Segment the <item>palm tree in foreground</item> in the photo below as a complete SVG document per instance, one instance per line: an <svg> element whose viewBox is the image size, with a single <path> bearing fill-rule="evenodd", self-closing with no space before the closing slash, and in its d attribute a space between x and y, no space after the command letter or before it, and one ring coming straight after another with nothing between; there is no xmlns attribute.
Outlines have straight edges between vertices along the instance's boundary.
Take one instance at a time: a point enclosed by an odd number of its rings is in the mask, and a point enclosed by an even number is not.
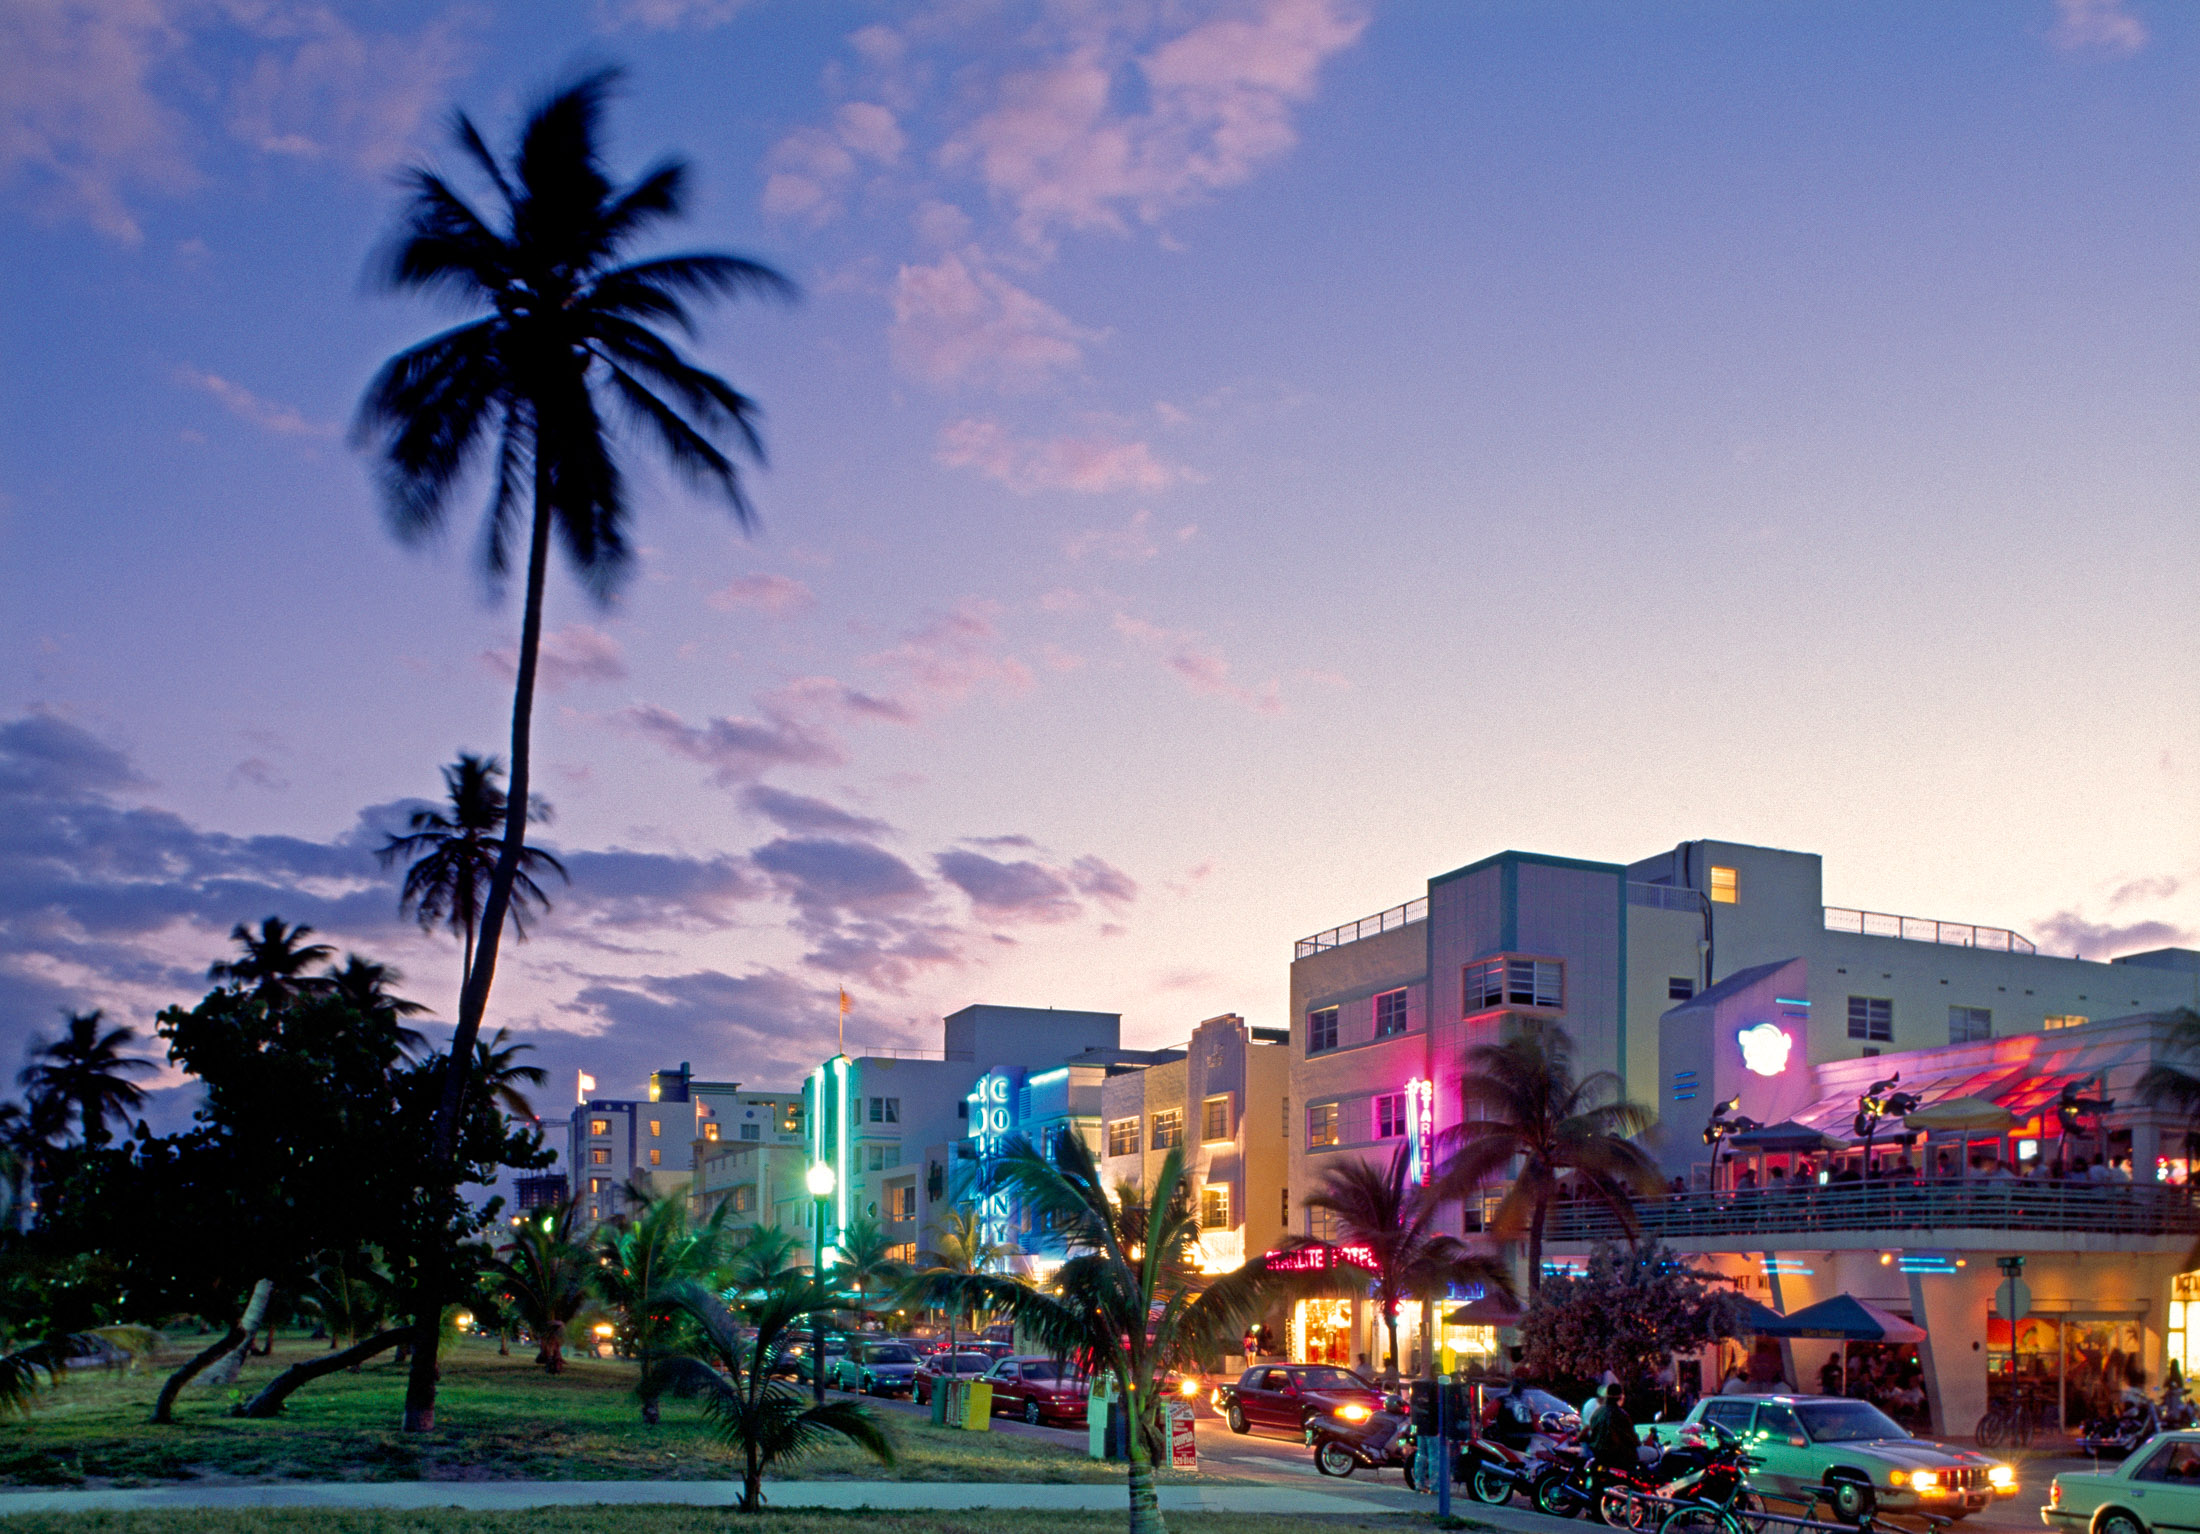
<svg viewBox="0 0 2200 1534"><path fill-rule="evenodd" d="M1430 1303L1453 1283L1479 1283L1510 1298L1512 1285L1502 1263L1470 1249L1462 1240L1434 1229L1442 1204L1424 1187L1410 1181L1408 1149L1401 1143L1386 1169L1355 1158L1331 1164L1302 1206L1330 1215L1333 1240L1365 1248L1374 1260L1372 1295L1384 1319L1389 1349L1388 1376L1395 1380L1401 1372L1397 1314L1402 1301L1414 1297ZM1286 1243L1286 1249L1327 1243L1309 1237L1295 1237ZM1365 1278L1353 1279L1364 1290Z"/></svg>
<svg viewBox="0 0 2200 1534"><path fill-rule="evenodd" d="M602 600L611 596L630 562L621 438L629 432L655 444L692 482L723 500L744 527L753 517L728 446L761 459L754 404L721 378L688 362L660 331L693 332L689 300L755 294L792 296L794 286L770 267L732 254L690 253L628 261L635 240L681 212L688 171L679 159L662 160L626 188L613 183L601 158L602 116L618 72L604 69L561 86L530 113L509 161L500 161L464 113L455 119L455 143L494 192L494 213L477 212L441 174L414 169L409 202L380 274L388 286L452 298L477 316L396 355L374 377L361 404L354 435L381 458L383 498L394 531L409 542L441 532L460 484L486 458L492 486L484 553L492 580L508 573L517 540L525 539L525 587L511 726L509 803L530 804L532 717L551 541L561 542L575 575ZM471 1062L525 859L526 813L506 813L465 984L431 1147L436 1163L449 1167ZM424 1300L405 1412L406 1430L433 1429L438 1296Z"/></svg>
<svg viewBox="0 0 2200 1534"><path fill-rule="evenodd" d="M1046 1288L1030 1287L1010 1275L925 1272L910 1282L910 1297L921 1303L989 1309L1006 1315L1059 1358L1078 1361L1088 1377L1111 1376L1130 1420L1128 1478L1131 1534L1164 1534L1155 1481L1156 1462L1167 1446L1164 1381L1170 1370L1194 1368L1230 1351L1281 1285L1259 1258L1220 1278L1202 1274L1197 1264L1199 1221L1181 1146L1168 1151L1148 1197L1127 1184L1110 1193L1090 1149L1074 1133L1056 1135L1053 1160L1015 1136L994 1166L995 1187L1007 1189L1071 1254Z"/></svg>
<svg viewBox="0 0 2200 1534"><path fill-rule="evenodd" d="M481 1262L485 1285L501 1298L532 1333L537 1344L536 1362L553 1375L563 1372L566 1330L588 1307L590 1274L597 1264L573 1233L579 1206L576 1198L553 1210L529 1215L511 1229L510 1238Z"/></svg>
<svg viewBox="0 0 2200 1534"><path fill-rule="evenodd" d="M509 804L499 782L505 771L498 760L461 752L457 762L442 769L448 808L416 809L408 819L409 835L389 835L376 855L385 869L401 858L411 858L401 892L401 911L413 915L425 931L443 924L462 941L461 989L471 973L485 896L492 883ZM555 856L540 848L523 847L514 881L509 917L516 940L525 941L524 921L530 904L547 913L551 903L534 875L546 871L570 882L566 869ZM549 806L539 799L531 801L528 819L539 824L549 818Z"/></svg>
<svg viewBox="0 0 2200 1534"><path fill-rule="evenodd" d="M122 1025L102 1032L104 1012L96 1009L86 1013L65 1013L66 1026L59 1038L33 1046L31 1061L19 1078L29 1100L31 1121L60 1125L74 1112L86 1146L100 1146L110 1141L109 1119L126 1121L128 1111L143 1106L145 1091L126 1077L131 1073L157 1069L152 1061L120 1052L138 1037L134 1029Z"/></svg>
<svg viewBox="0 0 2200 1534"><path fill-rule="evenodd" d="M831 1290L806 1273L785 1273L733 1310L692 1280L668 1287L665 1299L695 1321L697 1338L687 1352L662 1360L644 1390L704 1398L706 1417L715 1436L742 1457L742 1513L763 1511L762 1480L767 1469L825 1448L834 1437L844 1438L889 1466L895 1460L894 1445L878 1416L852 1401L811 1402L806 1393L771 1374L786 1344L813 1313L835 1303ZM743 1322L754 1331L744 1339Z"/></svg>
<svg viewBox="0 0 2200 1534"><path fill-rule="evenodd" d="M1578 1081L1573 1077L1571 1037L1553 1021L1526 1019L1513 1037L1468 1049L1461 1091L1468 1119L1444 1133L1441 1143L1447 1155L1427 1194L1434 1201L1474 1198L1488 1183L1510 1180L1492 1223L1495 1233L1525 1239L1529 1295L1540 1289L1544 1237L1550 1204L1567 1185L1610 1206L1631 1238L1638 1228L1632 1196L1657 1192L1662 1184L1653 1161L1631 1140L1654 1121L1649 1110L1617 1098L1622 1084L1615 1072L1598 1072Z"/></svg>
<svg viewBox="0 0 2200 1534"><path fill-rule="evenodd" d="M655 1425L659 1416L654 1376L661 1358L670 1348L680 1317L666 1296L673 1287L697 1281L717 1266L726 1212L722 1205L696 1227L690 1227L683 1198L664 1198L626 1222L602 1225L595 1234L599 1264L589 1275L597 1294L618 1313L620 1342L641 1364L639 1392L644 1422Z"/></svg>

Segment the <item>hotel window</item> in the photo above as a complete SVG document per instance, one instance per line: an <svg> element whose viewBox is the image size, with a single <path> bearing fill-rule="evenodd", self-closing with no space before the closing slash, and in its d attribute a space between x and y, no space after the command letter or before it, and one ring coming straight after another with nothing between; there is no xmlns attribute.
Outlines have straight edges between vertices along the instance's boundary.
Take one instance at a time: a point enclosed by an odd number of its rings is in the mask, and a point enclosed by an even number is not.
<svg viewBox="0 0 2200 1534"><path fill-rule="evenodd" d="M1991 1009L1971 1006L1950 1006L1948 1010L1949 1042L1955 1044L1990 1040L1993 1036Z"/></svg>
<svg viewBox="0 0 2200 1534"><path fill-rule="evenodd" d="M1202 1142L1228 1141L1232 1136L1230 1105L1230 1097L1226 1094L1203 1099L1202 1108Z"/></svg>
<svg viewBox="0 0 2200 1534"><path fill-rule="evenodd" d="M750 1122L739 1125L740 1134L739 1138L745 1141L759 1141L761 1137L761 1125ZM706 1125L706 1132L717 1127L713 1125Z"/></svg>
<svg viewBox="0 0 2200 1534"><path fill-rule="evenodd" d="M1475 962L1465 967L1463 1010L1469 1014L1502 1005L1557 1009L1563 1006L1563 964L1559 962L1502 956Z"/></svg>
<svg viewBox="0 0 2200 1534"><path fill-rule="evenodd" d="M598 1147L590 1149L590 1164L601 1165L608 1165L611 1160L611 1151L607 1148Z"/></svg>
<svg viewBox="0 0 2200 1534"><path fill-rule="evenodd" d="M1404 1094L1378 1095L1374 1100L1374 1114L1378 1139L1403 1138L1407 1132L1406 1100Z"/></svg>
<svg viewBox="0 0 2200 1534"><path fill-rule="evenodd" d="M1307 1050L1308 1055L1333 1049L1337 1046L1339 1009L1334 1006L1309 1012L1308 1017Z"/></svg>
<svg viewBox="0 0 2200 1534"><path fill-rule="evenodd" d="M589 1183L589 1191L592 1196L599 1196L606 1191L609 1185L609 1180L604 1178L590 1178Z"/></svg>
<svg viewBox="0 0 2200 1534"><path fill-rule="evenodd" d="M1200 1223L1203 1230L1221 1230L1230 1228L1230 1189L1228 1184L1211 1184L1202 1188L1200 1199Z"/></svg>
<svg viewBox="0 0 2200 1534"><path fill-rule="evenodd" d="M1733 904L1738 902L1738 871L1731 867L1714 866L1710 870L1710 899L1715 903Z"/></svg>
<svg viewBox="0 0 2200 1534"><path fill-rule="evenodd" d="M780 1122L780 1131L784 1134L792 1134L801 1132L803 1121L803 1110L800 1102L790 1102L786 1106Z"/></svg>
<svg viewBox="0 0 2200 1534"><path fill-rule="evenodd" d="M1692 1000L1695 994L1695 980L1691 977L1669 977L1668 986L1668 1001L1683 1002Z"/></svg>
<svg viewBox="0 0 2200 1534"><path fill-rule="evenodd" d="M1339 1142L1339 1105L1331 1102L1312 1106L1308 1112L1308 1145L1310 1149L1336 1146Z"/></svg>
<svg viewBox="0 0 2200 1534"><path fill-rule="evenodd" d="M661 1137L661 1121L653 1120L648 1122L648 1131L650 1136L654 1138Z"/></svg>
<svg viewBox="0 0 2200 1534"><path fill-rule="evenodd" d="M2047 1031L2056 1031L2067 1028L2082 1026L2089 1021L2087 1015L2066 1014L2062 1015L2049 1015L2043 1019L2043 1029Z"/></svg>
<svg viewBox="0 0 2200 1534"><path fill-rule="evenodd" d="M748 1185L743 1185L734 1189L731 1202L735 1213L747 1213L752 1211L755 1205L754 1188Z"/></svg>
<svg viewBox="0 0 2200 1534"><path fill-rule="evenodd" d="M1374 1037L1387 1038L1405 1033L1408 1027L1407 992L1404 988L1377 995L1374 999Z"/></svg>
<svg viewBox="0 0 2200 1534"><path fill-rule="evenodd" d="M868 1170L875 1171L884 1170L884 1146L875 1144L868 1147Z"/></svg>
<svg viewBox="0 0 2200 1534"><path fill-rule="evenodd" d="M1892 1041L1892 999L1851 995L1848 999L1847 1034L1849 1038L1881 1041Z"/></svg>
<svg viewBox="0 0 2200 1534"><path fill-rule="evenodd" d="M1138 1153L1139 1122L1136 1117L1109 1121L1107 1128L1106 1153L1110 1158Z"/></svg>
<svg viewBox="0 0 2200 1534"><path fill-rule="evenodd" d="M662 1149L652 1147L647 1151L648 1164L653 1167L661 1165Z"/></svg>
<svg viewBox="0 0 2200 1534"><path fill-rule="evenodd" d="M917 1216L917 1190L913 1185L892 1190L890 1205L895 1220L914 1220Z"/></svg>
<svg viewBox="0 0 2200 1534"><path fill-rule="evenodd" d="M596 1136L608 1136L611 1132L611 1127L609 1119L590 1119L590 1134Z"/></svg>
<svg viewBox="0 0 2200 1534"><path fill-rule="evenodd" d="M899 1099L891 1097L870 1097L869 1102L869 1121L875 1123L898 1123Z"/></svg>
<svg viewBox="0 0 2200 1534"><path fill-rule="evenodd" d="M1183 1137L1183 1110L1171 1109L1152 1115L1152 1130L1151 1149L1164 1150L1181 1145Z"/></svg>
<svg viewBox="0 0 2200 1534"><path fill-rule="evenodd" d="M900 1146L896 1144L890 1144L885 1147L884 1165L885 1169L896 1169L900 1163Z"/></svg>
<svg viewBox="0 0 2200 1534"><path fill-rule="evenodd" d="M703 1137L706 1141L715 1142L720 1139L720 1125L715 1121L708 1121L703 1126Z"/></svg>

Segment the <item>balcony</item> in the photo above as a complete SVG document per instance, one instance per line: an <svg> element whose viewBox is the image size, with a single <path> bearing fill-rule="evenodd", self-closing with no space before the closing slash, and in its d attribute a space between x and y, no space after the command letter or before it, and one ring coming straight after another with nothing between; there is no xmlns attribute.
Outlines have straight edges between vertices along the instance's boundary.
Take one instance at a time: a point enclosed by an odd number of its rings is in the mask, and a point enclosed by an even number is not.
<svg viewBox="0 0 2200 1534"><path fill-rule="evenodd" d="M1428 902L1426 897L1421 897L1363 919L1336 927L1299 941L1295 944L1294 959L1301 959L1427 920Z"/></svg>
<svg viewBox="0 0 2200 1534"><path fill-rule="evenodd" d="M2200 1233L2200 1205L2186 1186L1998 1181L1953 1179L1818 1185L1801 1188L1687 1193L1636 1203L1642 1234L1677 1243L1731 1242L1747 1250L1763 1247L1767 1238L1818 1238L1840 1233L1874 1238L1889 1246L1922 1244L1896 1237L1958 1231L2000 1231L2127 1238L2188 1237ZM1599 1202L1568 1202L1552 1206L1547 1239L1558 1243L1625 1240L1625 1232L1611 1210Z"/></svg>
<svg viewBox="0 0 2200 1534"><path fill-rule="evenodd" d="M2033 942L2007 929L1978 926L1829 906L1822 908L1825 930L2011 953L2036 954Z"/></svg>

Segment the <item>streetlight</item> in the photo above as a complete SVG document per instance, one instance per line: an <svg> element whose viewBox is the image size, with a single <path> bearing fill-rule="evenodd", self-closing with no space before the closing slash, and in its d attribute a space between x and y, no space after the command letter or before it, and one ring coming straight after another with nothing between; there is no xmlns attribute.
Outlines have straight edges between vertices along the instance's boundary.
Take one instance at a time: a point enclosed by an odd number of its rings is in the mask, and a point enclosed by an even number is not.
<svg viewBox="0 0 2200 1534"><path fill-rule="evenodd" d="M815 1283L823 1285L825 1272L824 1228L830 1199L836 1185L836 1175L830 1164L821 1161L811 1164L806 1173L806 1185L815 1202L813 1225L813 1275ZM823 1405L825 1398L824 1365L825 1314L823 1308L813 1310L812 1363L816 1404Z"/></svg>

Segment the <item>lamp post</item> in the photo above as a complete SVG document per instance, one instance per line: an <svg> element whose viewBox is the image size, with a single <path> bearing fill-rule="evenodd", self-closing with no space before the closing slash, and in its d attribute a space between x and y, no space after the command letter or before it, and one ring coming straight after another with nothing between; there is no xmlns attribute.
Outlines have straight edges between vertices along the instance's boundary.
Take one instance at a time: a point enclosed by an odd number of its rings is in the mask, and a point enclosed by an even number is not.
<svg viewBox="0 0 2200 1534"><path fill-rule="evenodd" d="M819 1160L809 1167L806 1174L806 1185L815 1202L813 1222L813 1279L819 1286L825 1282L824 1230L830 1199L836 1185L836 1175L830 1164ZM825 1398L824 1357L825 1311L820 1308L812 1312L812 1364L816 1404L823 1405Z"/></svg>

